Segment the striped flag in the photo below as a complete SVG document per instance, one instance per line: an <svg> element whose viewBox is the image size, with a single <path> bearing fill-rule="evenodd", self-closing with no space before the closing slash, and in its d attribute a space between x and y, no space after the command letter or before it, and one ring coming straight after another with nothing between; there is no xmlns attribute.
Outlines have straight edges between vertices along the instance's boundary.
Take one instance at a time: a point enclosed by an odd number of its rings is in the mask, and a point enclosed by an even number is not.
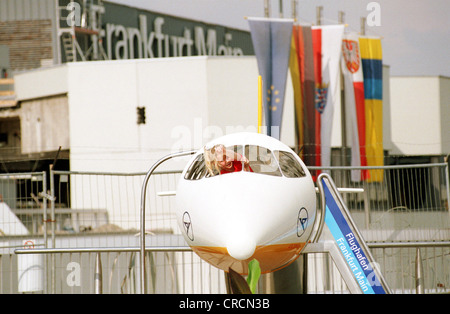
<svg viewBox="0 0 450 314"><path fill-rule="evenodd" d="M259 74L261 75L263 83L263 96L264 112L267 128L267 134L277 139L280 139L280 133L284 102L287 74L289 64L293 19L254 18L248 18L254 51L257 59Z"/></svg>
<svg viewBox="0 0 450 314"><path fill-rule="evenodd" d="M352 146L351 165L355 167L360 166L367 166L366 151L365 101L364 96L364 86L358 37L355 33L348 33L344 35L342 42L342 50L341 67L344 79L345 99L345 109L347 118L350 123L351 145ZM368 170L352 170L351 175L351 180L357 182L368 177Z"/></svg>
<svg viewBox="0 0 450 314"><path fill-rule="evenodd" d="M291 48L289 65L294 95L295 128L295 133L297 144L297 146L300 150L299 155L303 160L302 151L304 143L303 118L303 98L302 91L303 91L301 78L302 72L301 66L302 64L302 57L301 52L303 48L303 38L302 33L301 26L294 24L292 32Z"/></svg>
<svg viewBox="0 0 450 314"><path fill-rule="evenodd" d="M306 165L315 165L315 113L314 105L315 97L315 84L314 61L312 34L311 26L305 26L295 25L293 32L293 41L295 44L295 50L301 88L297 89L294 86L294 95L296 104L296 112L298 131L301 135L299 139L299 144L302 154L302 158ZM291 77L295 72L294 66L291 61ZM295 93L301 91L301 97L295 95ZM301 98L301 104L296 103Z"/></svg>
<svg viewBox="0 0 450 314"><path fill-rule="evenodd" d="M300 156L307 165L314 165L314 155L315 151L314 146L314 96L315 90L314 63L311 26L293 25L293 31L291 49L291 59L290 64L291 76L293 85L298 143L299 148L301 151Z"/></svg>
<svg viewBox="0 0 450 314"><path fill-rule="evenodd" d="M382 96L382 55L381 38L359 37L364 84L365 108L366 144L367 166L384 166L383 138L383 113L382 109L383 105ZM368 181L375 182L379 182L383 181L383 170L370 169Z"/></svg>
<svg viewBox="0 0 450 314"><path fill-rule="evenodd" d="M312 37L314 60L315 92L314 110L315 128L315 156L316 158L315 165L320 166L330 166L331 162L331 137L334 108L340 101L340 67L341 47L344 25L326 25L322 26L312 27Z"/></svg>

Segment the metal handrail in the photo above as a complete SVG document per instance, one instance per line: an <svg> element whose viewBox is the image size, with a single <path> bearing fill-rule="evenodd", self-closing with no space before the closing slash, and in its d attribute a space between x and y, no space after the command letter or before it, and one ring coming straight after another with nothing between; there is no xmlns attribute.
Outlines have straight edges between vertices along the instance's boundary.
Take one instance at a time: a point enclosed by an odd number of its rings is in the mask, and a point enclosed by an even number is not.
<svg viewBox="0 0 450 314"><path fill-rule="evenodd" d="M138 247L81 247L77 248L46 248L24 249L18 249L14 250L14 254L44 254L67 253L109 253L140 252L142 248ZM153 252L189 252L193 250L187 246L155 246L153 247L146 247L144 251Z"/></svg>
<svg viewBox="0 0 450 314"><path fill-rule="evenodd" d="M145 208L146 194L147 186L149 179L158 166L168 160L173 158L191 155L197 152L199 150L193 150L191 151L175 153L170 154L164 157L159 160L150 168L145 177L142 186L141 195L140 218L140 263L141 271L140 275L141 285L141 293L146 294L146 287L145 264Z"/></svg>
<svg viewBox="0 0 450 314"><path fill-rule="evenodd" d="M44 254L67 253L107 253L138 252L142 249L139 247L79 247L77 248L49 248L19 249L14 250L14 254ZM390 242L386 243L376 242L365 242L369 248L401 248L434 247L450 247L450 241L429 242L425 241L420 241L418 242ZM189 252L193 250L188 246L152 246L150 247L145 247L145 251L150 252Z"/></svg>
<svg viewBox="0 0 450 314"><path fill-rule="evenodd" d="M16 249L14 254L44 254L67 253L96 253L94 279L94 290L96 294L100 294L103 292L102 285L102 265L100 255L100 253L112 253L135 252L141 252L141 247L97 247L83 248L46 248L24 249ZM423 267L420 248L429 247L450 247L450 241L432 242L423 242L392 242L388 243L368 242L367 246L371 248L416 248L415 271L416 293L419 294L424 294L423 277ZM187 246L154 246L152 247L146 247L144 251L151 252L192 252L191 248Z"/></svg>
<svg viewBox="0 0 450 314"><path fill-rule="evenodd" d="M366 242L367 245L371 248L408 248L429 247L450 247L450 241L420 241L416 242Z"/></svg>
<svg viewBox="0 0 450 314"><path fill-rule="evenodd" d="M307 166L308 170L341 170L339 169L345 170L343 169L352 170L362 170L381 169L379 170L386 169L394 169L421 168L442 167L446 167L449 165L446 163L428 163L426 164L415 164L395 165L373 166Z"/></svg>
<svg viewBox="0 0 450 314"><path fill-rule="evenodd" d="M72 175L72 174L79 175L104 175L125 176L141 176L146 174L147 172L109 172L87 171L79 171L69 170L71 171L63 170L53 170L54 175L55 174L59 174ZM162 175L163 174L182 173L182 170L163 170L161 171L154 171L153 175L154 174Z"/></svg>
<svg viewBox="0 0 450 314"><path fill-rule="evenodd" d="M14 254L38 254L75 253L96 253L95 263L94 280L94 294L103 294L103 272L101 258L100 253L115 253L140 252L142 248L138 247L114 247L110 248L106 247L99 247L95 248L93 247L91 248L51 248L29 249L16 249ZM146 247L144 251L151 252L192 252L192 248L188 247L177 246L171 247ZM141 273L145 270L141 269Z"/></svg>

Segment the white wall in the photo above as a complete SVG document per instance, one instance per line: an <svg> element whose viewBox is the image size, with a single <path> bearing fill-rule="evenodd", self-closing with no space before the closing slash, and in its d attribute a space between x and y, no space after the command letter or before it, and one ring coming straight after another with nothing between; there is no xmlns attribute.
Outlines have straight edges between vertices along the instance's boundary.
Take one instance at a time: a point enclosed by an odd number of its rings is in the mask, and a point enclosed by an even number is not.
<svg viewBox="0 0 450 314"><path fill-rule="evenodd" d="M174 143L171 132L173 128L183 124L188 124L192 117L206 118L205 71L201 71L202 62L187 59L182 62L167 62L162 59L149 60L127 60L123 61L76 63L70 64L69 79L69 103L71 150L71 170L78 170L131 172L148 170L153 161L169 153ZM137 125L137 107L146 107L146 124Z"/></svg>
<svg viewBox="0 0 450 314"><path fill-rule="evenodd" d="M438 155L446 153L443 148L443 136L447 137L450 135L442 133L444 127L442 123L448 125L450 117L442 115L441 110L448 107L448 103L441 103L440 96L440 92L439 77L391 77L390 81L391 101L391 124L392 140L394 148L390 154L415 155Z"/></svg>
<svg viewBox="0 0 450 314"><path fill-rule="evenodd" d="M57 95L59 96L41 98L26 100L21 102L20 119L21 141L21 150L22 154L34 153L51 152L57 151L60 146L62 150L70 150L70 143L68 123L69 119L68 110L68 100L66 95Z"/></svg>
<svg viewBox="0 0 450 314"><path fill-rule="evenodd" d="M450 77L439 77L440 88L440 109L441 123L442 145L442 150L443 154L450 154Z"/></svg>
<svg viewBox="0 0 450 314"><path fill-rule="evenodd" d="M392 143L391 126L391 110L390 87L390 67L383 64L383 95L382 93L383 101L383 149L386 150L391 151L393 147Z"/></svg>
<svg viewBox="0 0 450 314"><path fill-rule="evenodd" d="M64 94L68 92L67 77L67 65L54 66L56 67L41 68L33 70L15 74L14 79L15 83L14 85L16 97L18 101L38 98Z"/></svg>
<svg viewBox="0 0 450 314"><path fill-rule="evenodd" d="M207 95L210 108L208 119L211 127L207 131L211 133L211 139L224 134L213 134L240 128L244 129L249 128L250 131L257 131L258 113L257 101L258 85L258 79L256 59L252 57L244 57L237 59L232 59L228 58L224 63L224 58L212 58L208 59L207 68L207 76L208 86Z"/></svg>
<svg viewBox="0 0 450 314"><path fill-rule="evenodd" d="M15 82L15 91L17 98L20 102L20 108L16 111L20 117L21 139L21 148L22 154L48 152L57 151L60 146L62 150L70 149L70 142L68 126L68 111L67 98L68 86L67 82L68 78L68 67L65 65L38 69L16 74L14 78Z"/></svg>

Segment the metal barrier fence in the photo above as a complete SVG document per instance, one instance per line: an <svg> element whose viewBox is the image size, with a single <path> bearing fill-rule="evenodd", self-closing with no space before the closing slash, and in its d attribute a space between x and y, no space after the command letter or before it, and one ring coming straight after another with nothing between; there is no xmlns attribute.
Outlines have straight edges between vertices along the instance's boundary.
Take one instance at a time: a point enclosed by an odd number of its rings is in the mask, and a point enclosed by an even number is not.
<svg viewBox="0 0 450 314"><path fill-rule="evenodd" d="M2 207L7 206L20 221L9 221L15 217L0 216L1 229L4 234L19 234L42 235L45 228L53 235L90 232L109 232L139 230L140 190L145 173L110 173L58 171L40 173L0 174L0 203ZM365 193L345 193L343 197L359 228L373 231L365 234L367 241L425 241L448 240L449 204L449 191L448 164L443 163L403 166L365 167L353 168L349 167L309 168L313 174L318 171L329 171L338 187L361 188ZM146 215L146 225L148 230L152 232L178 233L178 227L175 222L174 215L175 204L171 192L175 191L180 171L174 172L155 172L150 179ZM382 171L377 173L384 179L379 182L355 182L351 180L351 171L365 169ZM12 225L19 229L10 232Z"/></svg>
<svg viewBox="0 0 450 314"><path fill-rule="evenodd" d="M9 264L15 261L20 265L22 259L38 254L42 258L49 255L55 257L56 262L54 266L56 275L55 286L49 293L91 294L95 293L116 294L131 294L140 293L139 277L140 273L138 260L139 256L139 247L123 247L121 248L72 248L38 249L31 255L28 249L16 250L16 255L9 255ZM226 293L224 277L224 273L214 267L202 262L197 255L193 253L189 247L153 247L146 250L147 267L146 272L148 285L147 289L148 293L190 294L195 293ZM12 291L4 291L4 293L14 293L14 286ZM35 279L36 277L30 276L25 279ZM8 278L12 284L14 278Z"/></svg>
<svg viewBox="0 0 450 314"><path fill-rule="evenodd" d="M376 167L330 167L326 168L308 167L313 174L322 171L328 171L338 187L359 188L363 189L365 193L343 193L343 198L355 221L367 241L381 241L385 242L400 241L445 241L450 239L449 226L449 219L450 215L449 206L450 193L449 188L449 169L447 163L403 165ZM378 171L371 175L373 181L367 180L356 182L351 179L352 172L356 170L361 171Z"/></svg>
<svg viewBox="0 0 450 314"><path fill-rule="evenodd" d="M40 173L0 174L0 293L19 293L18 277L20 261L14 250L30 244L40 248L117 248L138 247L140 191L145 173L111 173L52 171ZM351 182L351 170L367 170L367 167L355 168L345 167L315 168L310 166L310 171L330 171L338 187L363 188L365 193L343 194L352 216L367 241L385 244L402 241L450 241L448 164L437 164L375 167L383 173L380 182ZM183 293L197 293L224 292L223 276L190 252L152 252L150 256L157 267L149 273L164 277L177 275L177 284L170 287L156 285L148 292ZM175 191L180 172L155 172L149 182L146 216L147 245L151 247L176 247L185 246L176 223L173 191ZM80 265L83 274L88 274L94 270L95 253L60 253L43 256L44 279L43 292L69 292L92 293L85 280L92 286L90 275L83 275L81 287L67 285L68 264ZM407 293L415 289L411 283L411 268L416 254L413 249L395 248L373 248L376 260L381 264L387 280L394 290ZM136 292L132 279L137 270L131 266L136 260L136 252L102 252L101 260L113 286L104 285L103 293ZM425 280L426 292L448 291L450 284L448 271L449 252L448 247L427 249L423 253L425 278L436 278ZM309 285L311 293L341 292L346 290L337 287L339 279L333 280L327 279L326 284ZM310 269L322 269L324 265L331 266L328 257L310 256ZM332 267L323 276L331 276ZM160 269L165 275L159 275Z"/></svg>
<svg viewBox="0 0 450 314"><path fill-rule="evenodd" d="M415 242L367 243L390 288L394 294L410 294L423 293L427 294L436 293L450 293L450 241L444 241L442 242ZM308 293L315 294L326 294L349 293L345 283L337 268L328 254L320 253L308 254L308 271L307 275L308 281ZM421 290L417 291L420 285Z"/></svg>
<svg viewBox="0 0 450 314"><path fill-rule="evenodd" d="M16 173L0 174L0 208L1 212L0 221L0 235L22 235L43 233L43 229L47 226L47 217L40 217L40 219L35 219L37 215L44 215L47 213L46 208L47 202L41 201L47 196L47 177L45 172L36 172L32 173Z"/></svg>
<svg viewBox="0 0 450 314"><path fill-rule="evenodd" d="M58 276L52 293L111 293L115 294L140 293L139 277L140 273L137 261L138 247L106 248L38 249L31 255L29 249L16 250L16 254L3 255L0 259L0 266L24 263L19 260L33 255L37 253L44 255L50 254L55 256L56 263L54 267ZM375 243L369 244L373 254L385 276L394 294L429 293L450 293L449 276L450 242L405 243ZM195 293L226 293L224 273L216 268L203 262L187 247L153 247L146 250L147 268L147 293L156 293L188 294ZM330 257L323 253L309 254L307 272L307 292L313 294L324 294L349 293L347 286ZM11 274L7 277L2 277L0 289L4 293L15 293L20 290ZM266 290L263 286L264 279L261 278L258 292L262 293ZM27 280L37 279L32 274Z"/></svg>
<svg viewBox="0 0 450 314"><path fill-rule="evenodd" d="M70 223L66 221L66 225L61 229L76 232L98 231L96 232L139 231L139 222L140 192L145 173L104 173L94 172L52 171L52 190L57 198L54 206L57 212L67 208L75 212ZM154 172L149 185L148 209L146 218L149 232L166 232L174 233L177 229L174 213L174 198L162 197L157 196L162 192L175 191L180 171L174 172Z"/></svg>
<svg viewBox="0 0 450 314"><path fill-rule="evenodd" d="M362 199L355 196L348 200L350 208L356 210L362 210L369 207L371 211L388 210L398 208L403 208L408 210L437 211L448 210L448 201L450 194L448 187L449 185L449 172L447 163L436 163L432 164L399 165L391 166L367 167L308 167L312 174L322 171L329 172L338 186L343 187L353 187L364 188L367 192L367 199ZM356 181L351 180L353 171L366 171L373 174L371 179ZM363 203L368 200L368 204Z"/></svg>

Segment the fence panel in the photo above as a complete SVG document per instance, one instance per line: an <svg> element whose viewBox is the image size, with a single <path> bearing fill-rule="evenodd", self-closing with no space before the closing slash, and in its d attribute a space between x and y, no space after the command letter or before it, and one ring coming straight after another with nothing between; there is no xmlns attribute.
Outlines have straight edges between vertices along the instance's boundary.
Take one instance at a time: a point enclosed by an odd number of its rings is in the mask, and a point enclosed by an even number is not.
<svg viewBox="0 0 450 314"><path fill-rule="evenodd" d="M47 188L46 184L47 180L45 171L36 173L16 173L0 174L0 235L7 236L34 235L43 233L43 220L44 210L47 206L47 202L45 197Z"/></svg>
<svg viewBox="0 0 450 314"><path fill-rule="evenodd" d="M423 272L424 290L424 294L446 293L450 293L450 246L447 241L447 245L437 246L422 246L412 247L392 246L380 244L375 248L371 248L371 251L386 280L393 294L416 294L416 253L417 247L420 247L424 273ZM307 285L309 294L348 294L349 291L343 279L334 263L329 255L324 253L309 253L308 256Z"/></svg>
<svg viewBox="0 0 450 314"><path fill-rule="evenodd" d="M421 252L421 258L423 265L424 293L450 293L450 246L436 246L398 247L387 247L372 248L372 253L375 259L384 271L385 277L394 294L416 294L416 253L417 247L419 247Z"/></svg>
<svg viewBox="0 0 450 314"><path fill-rule="evenodd" d="M356 223L367 241L445 241L450 239L450 231L448 227L450 223L449 201L449 169L447 163L437 163L435 164L426 164L395 166L371 167L309 167L312 173L317 174L321 171L329 172L338 187L355 188L362 188L365 193L346 193L342 196ZM351 181L351 172L356 170L378 170L378 181L363 180L359 181Z"/></svg>
<svg viewBox="0 0 450 314"><path fill-rule="evenodd" d="M62 294L96 294L95 278L101 278L101 294L133 294L140 293L138 253L137 248L128 248L104 250L93 248L85 249L69 249L48 249L57 251L50 253L37 254L45 258L47 266L54 268L54 277L50 271L45 275L42 269L41 281L52 282L52 286L48 292ZM189 250L172 249L168 247L162 250L150 250L146 252L147 264L147 275L148 293L157 294L197 294L202 293L209 294L226 293L224 272L202 261L196 254ZM19 278L16 272L10 271L20 268L20 258L33 258L36 254L22 254L0 254L0 286L2 293L45 293L42 283L41 288L32 290L20 289ZM100 272L97 271L97 254L100 254Z"/></svg>
<svg viewBox="0 0 450 314"><path fill-rule="evenodd" d="M61 214L58 223L57 230L69 233L124 233L135 234L139 232L140 220L139 212L140 206L141 188L145 173L110 173L54 171L54 191L56 198L54 206L56 212ZM175 191L180 171L176 172L155 172L150 179L147 195L146 226L149 234L180 234L175 217L175 201L173 197L160 196L161 192ZM121 245L128 245L126 242ZM71 216L62 216L68 214Z"/></svg>

